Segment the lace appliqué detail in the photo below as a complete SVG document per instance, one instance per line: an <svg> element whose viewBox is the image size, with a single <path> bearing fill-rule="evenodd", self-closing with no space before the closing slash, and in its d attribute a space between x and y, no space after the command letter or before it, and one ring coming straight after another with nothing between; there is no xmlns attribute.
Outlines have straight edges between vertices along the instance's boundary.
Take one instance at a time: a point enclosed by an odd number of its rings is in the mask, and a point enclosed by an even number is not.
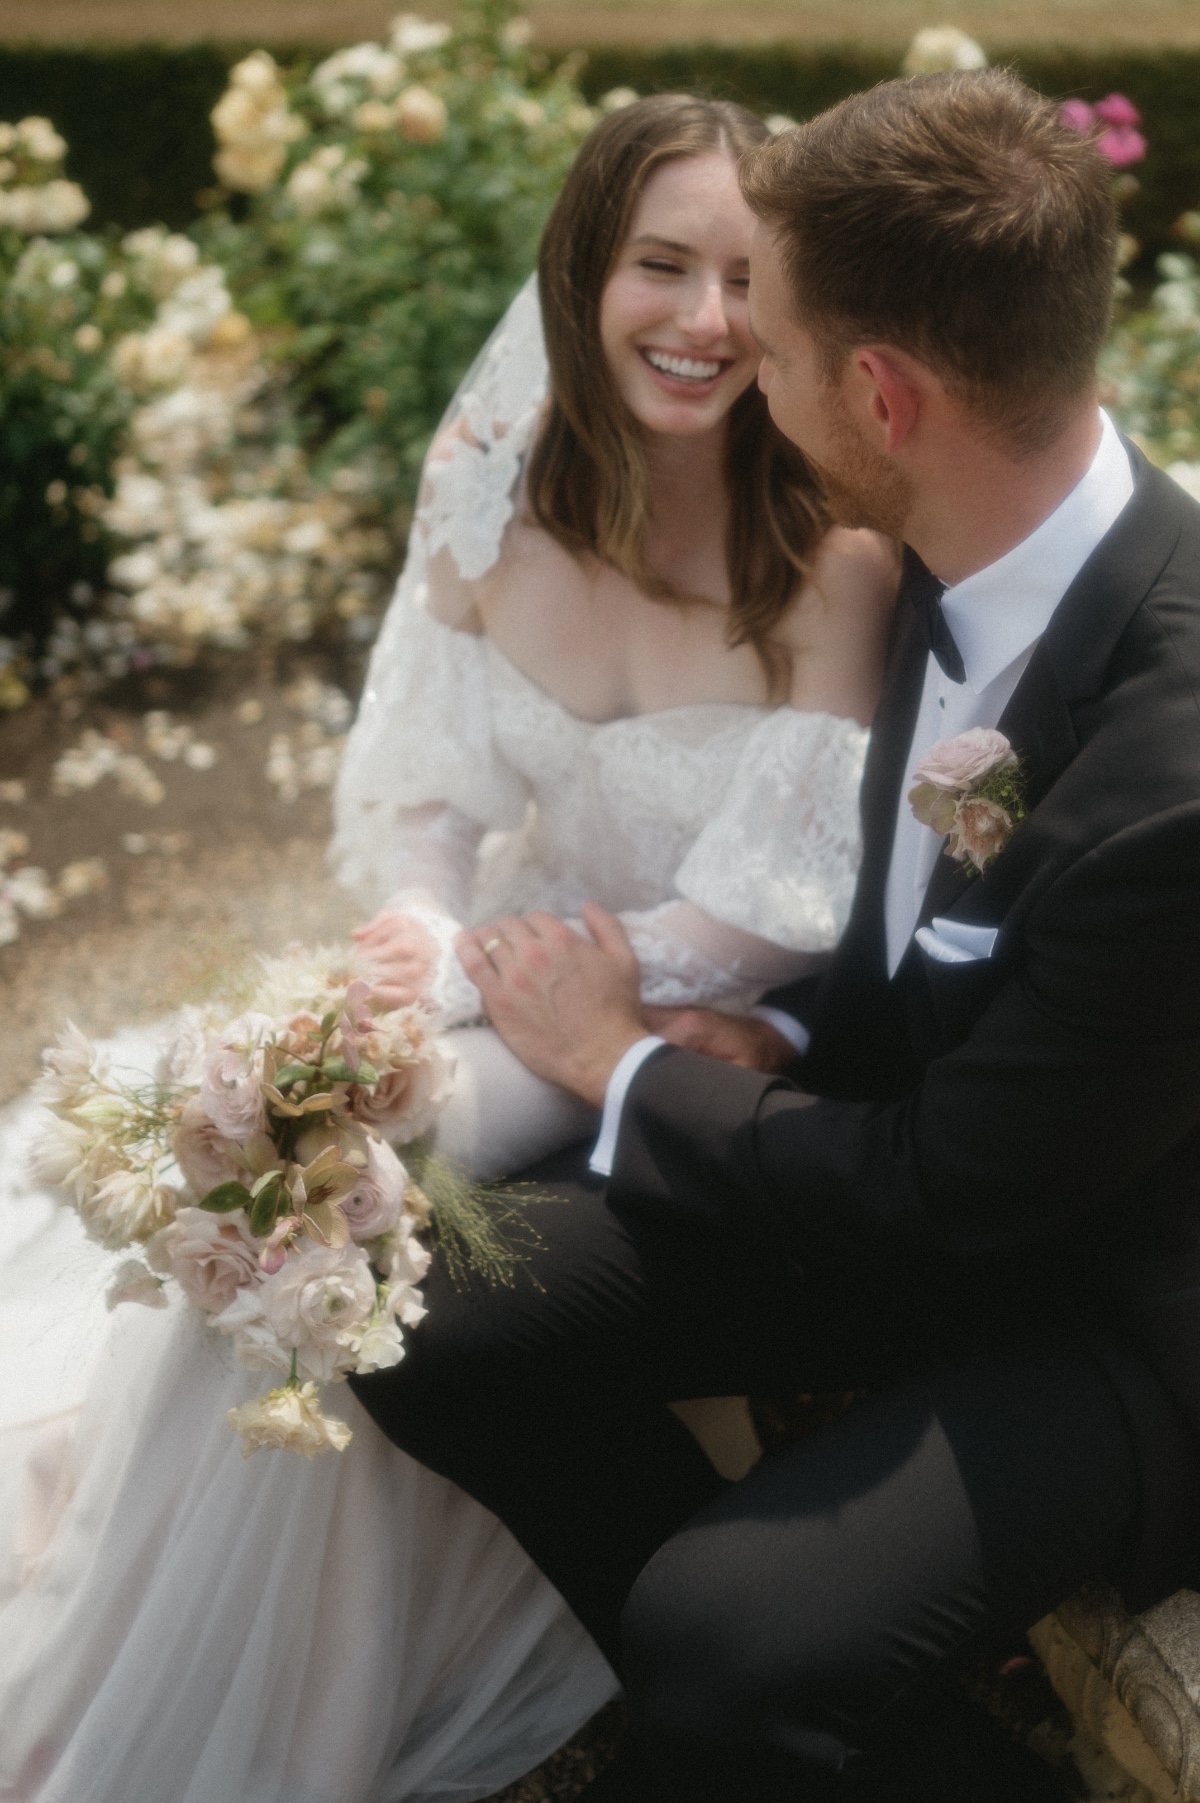
<svg viewBox="0 0 1200 1803"><path fill-rule="evenodd" d="M425 466L425 493L417 516L429 557L448 547L463 580L479 580L494 564L512 514L522 464L548 391L548 372L535 285L531 277L470 372L439 435L439 445Z"/></svg>
<svg viewBox="0 0 1200 1803"><path fill-rule="evenodd" d="M422 1000L434 1010L441 1030L478 1022L486 1018L481 993L463 969L453 943L462 929L462 923L444 911L420 900L401 896L395 898L397 908L422 926L430 936L435 948L435 961Z"/></svg>

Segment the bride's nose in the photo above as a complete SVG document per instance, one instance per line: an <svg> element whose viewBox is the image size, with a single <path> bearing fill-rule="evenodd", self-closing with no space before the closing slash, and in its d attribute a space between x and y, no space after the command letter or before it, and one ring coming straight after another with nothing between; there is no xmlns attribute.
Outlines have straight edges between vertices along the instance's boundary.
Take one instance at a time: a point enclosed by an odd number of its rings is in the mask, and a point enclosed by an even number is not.
<svg viewBox="0 0 1200 1803"><path fill-rule="evenodd" d="M688 296L678 318L681 328L695 338L705 342L724 337L729 331L724 283L719 277L701 278Z"/></svg>

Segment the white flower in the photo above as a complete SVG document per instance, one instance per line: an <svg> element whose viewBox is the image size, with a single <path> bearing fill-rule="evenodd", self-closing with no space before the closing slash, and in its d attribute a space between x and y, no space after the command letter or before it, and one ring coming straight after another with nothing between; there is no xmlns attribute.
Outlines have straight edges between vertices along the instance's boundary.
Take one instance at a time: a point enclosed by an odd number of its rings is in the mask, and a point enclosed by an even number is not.
<svg viewBox="0 0 1200 1803"><path fill-rule="evenodd" d="M987 66L987 55L979 44L958 28L951 26L922 28L914 37L902 63L903 74L910 76L948 71L981 69Z"/></svg>
<svg viewBox="0 0 1200 1803"><path fill-rule="evenodd" d="M60 233L72 230L84 220L91 210L90 202L77 183L59 179L40 185L0 191L0 226L9 226L26 235Z"/></svg>
<svg viewBox="0 0 1200 1803"><path fill-rule="evenodd" d="M377 1287L364 1252L353 1243L340 1248L324 1247L308 1241L291 1254L281 1270L263 1281L258 1295L267 1321L282 1346L296 1350L298 1367L319 1381L329 1381L344 1363L345 1335L365 1326L375 1309Z"/></svg>
<svg viewBox="0 0 1200 1803"><path fill-rule="evenodd" d="M56 163L66 155L67 144L54 128L50 120L39 116L30 116L20 120L15 129L16 141L28 156L37 162Z"/></svg>
<svg viewBox="0 0 1200 1803"><path fill-rule="evenodd" d="M243 1286L257 1284L259 1245L250 1232L245 1213L241 1208L218 1215L200 1208L179 1208L173 1221L154 1236L148 1248L148 1257L153 1269L175 1277L190 1300L197 1307L216 1316L227 1310Z"/></svg>
<svg viewBox="0 0 1200 1803"><path fill-rule="evenodd" d="M403 1359L405 1351L402 1332L395 1318L378 1312L363 1330L347 1336L347 1345L355 1359L355 1372L360 1375L394 1366Z"/></svg>
<svg viewBox="0 0 1200 1803"><path fill-rule="evenodd" d="M266 1111L262 1093L264 1044L273 1036L274 1023L267 1014L247 1013L226 1027L207 1051L199 1102L220 1133L230 1140L243 1140L266 1128Z"/></svg>
<svg viewBox="0 0 1200 1803"><path fill-rule="evenodd" d="M405 12L396 16L391 25L390 46L401 57L440 48L451 37L451 27L445 23L430 21L418 15Z"/></svg>
<svg viewBox="0 0 1200 1803"><path fill-rule="evenodd" d="M50 1114L30 1147L29 1160L30 1170L36 1182L54 1187L75 1188L78 1180L84 1178L96 1141L96 1133L80 1124Z"/></svg>
<svg viewBox="0 0 1200 1803"><path fill-rule="evenodd" d="M110 1311L124 1302L133 1302L159 1309L167 1307L168 1301L162 1279L154 1274L139 1259L124 1260L114 1273L114 1279L106 1293L106 1305Z"/></svg>
<svg viewBox="0 0 1200 1803"><path fill-rule="evenodd" d="M315 1384L307 1383L301 1387L288 1385L227 1412L227 1421L241 1435L244 1456L248 1457L258 1449L291 1449L310 1459L327 1449L344 1450L352 1437L351 1430L342 1420L324 1415L320 1408Z"/></svg>
<svg viewBox="0 0 1200 1803"><path fill-rule="evenodd" d="M628 86L620 86L605 93L598 102L601 112L606 114L621 110L634 103L639 99L638 91Z"/></svg>
<svg viewBox="0 0 1200 1803"><path fill-rule="evenodd" d="M100 1180L80 1205L80 1213L89 1236L112 1250L136 1241L148 1239L170 1221L174 1203L173 1193L150 1171L119 1168Z"/></svg>
<svg viewBox="0 0 1200 1803"><path fill-rule="evenodd" d="M60 1104L73 1108L97 1082L103 1081L107 1074L107 1059L72 1022L68 1022L55 1043L41 1052L42 1073L35 1091L37 1099L47 1105Z"/></svg>

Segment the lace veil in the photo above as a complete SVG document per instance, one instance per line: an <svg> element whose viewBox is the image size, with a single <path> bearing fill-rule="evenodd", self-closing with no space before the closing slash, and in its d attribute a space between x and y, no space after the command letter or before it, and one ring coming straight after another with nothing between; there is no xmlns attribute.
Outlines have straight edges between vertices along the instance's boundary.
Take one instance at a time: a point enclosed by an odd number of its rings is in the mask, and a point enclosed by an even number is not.
<svg viewBox="0 0 1200 1803"><path fill-rule="evenodd" d="M447 548L462 579L476 581L494 565L513 512L520 471L548 393L549 378L535 275L525 283L461 383L439 427L426 462L405 565L372 655L360 710L346 750L336 794L337 825L330 855L346 881L352 881L374 861L372 843L403 797L398 784L402 763L398 731L404 634L410 630L413 610L427 607L429 563L440 551Z"/></svg>

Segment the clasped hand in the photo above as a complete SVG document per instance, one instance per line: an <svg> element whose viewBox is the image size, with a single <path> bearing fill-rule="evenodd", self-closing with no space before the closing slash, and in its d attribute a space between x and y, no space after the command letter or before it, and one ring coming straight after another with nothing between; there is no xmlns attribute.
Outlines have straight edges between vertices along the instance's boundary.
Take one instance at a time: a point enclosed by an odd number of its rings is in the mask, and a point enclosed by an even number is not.
<svg viewBox="0 0 1200 1803"><path fill-rule="evenodd" d="M648 1008L640 1002L640 969L620 919L590 902L582 910L587 938L553 915L539 911L461 933L455 945L465 970L480 990L492 1024L514 1052L532 1071L601 1107L611 1074L624 1053L647 1033L655 1032L672 1042L742 1066L774 1073L795 1057L790 1044L764 1021L696 1008Z"/></svg>

